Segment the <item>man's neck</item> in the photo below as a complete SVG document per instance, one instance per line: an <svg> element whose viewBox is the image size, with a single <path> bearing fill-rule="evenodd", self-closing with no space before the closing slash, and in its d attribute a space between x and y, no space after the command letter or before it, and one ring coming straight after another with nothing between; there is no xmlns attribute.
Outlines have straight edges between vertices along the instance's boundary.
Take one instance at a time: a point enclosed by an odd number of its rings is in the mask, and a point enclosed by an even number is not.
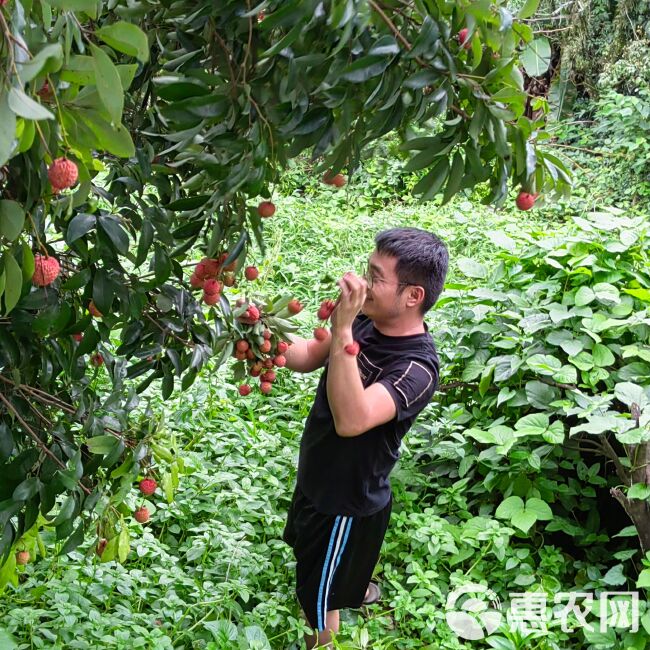
<svg viewBox="0 0 650 650"><path fill-rule="evenodd" d="M374 320L373 323L376 329L382 334L386 336L391 336L398 337L425 333L424 321L420 319L409 322L404 322L404 320L394 321L382 321Z"/></svg>

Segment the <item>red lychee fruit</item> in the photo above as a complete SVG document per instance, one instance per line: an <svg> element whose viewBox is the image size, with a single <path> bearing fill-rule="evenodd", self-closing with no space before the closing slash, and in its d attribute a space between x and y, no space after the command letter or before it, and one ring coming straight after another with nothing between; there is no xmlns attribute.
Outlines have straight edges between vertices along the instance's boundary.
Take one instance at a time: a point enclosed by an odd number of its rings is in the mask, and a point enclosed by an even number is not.
<svg viewBox="0 0 650 650"><path fill-rule="evenodd" d="M202 261L198 262L194 270L193 275L197 277L197 278L201 280L205 279L206 275L206 268L205 263L202 259Z"/></svg>
<svg viewBox="0 0 650 650"><path fill-rule="evenodd" d="M202 260L204 267L204 273L206 278L213 278L219 274L220 268L220 262L216 259L205 258Z"/></svg>
<svg viewBox="0 0 650 650"><path fill-rule="evenodd" d="M103 356L99 353L94 353L90 358L90 360L91 364L97 367L103 365L104 361L104 360Z"/></svg>
<svg viewBox="0 0 650 650"><path fill-rule="evenodd" d="M256 279L259 276L259 272L256 266L248 266L245 270L245 276L247 280L252 281Z"/></svg>
<svg viewBox="0 0 650 650"><path fill-rule="evenodd" d="M83 339L83 333L74 333L76 334L72 334L73 339L78 342L81 342Z"/></svg>
<svg viewBox="0 0 650 650"><path fill-rule="evenodd" d="M287 307L290 313L294 315L299 313L303 308L302 304L297 299L293 299L288 303Z"/></svg>
<svg viewBox="0 0 650 650"><path fill-rule="evenodd" d="M236 342L236 348L238 351L245 352L249 349L250 345L249 345L248 341L244 340L245 339L241 339Z"/></svg>
<svg viewBox="0 0 650 650"><path fill-rule="evenodd" d="M101 318L102 317L102 313L98 310L93 301L90 301L89 306L88 304L88 309L91 315L97 318Z"/></svg>
<svg viewBox="0 0 650 650"><path fill-rule="evenodd" d="M267 371L260 375L260 381L263 382L273 383L276 379L276 375L275 371L271 370L267 370Z"/></svg>
<svg viewBox="0 0 650 650"><path fill-rule="evenodd" d="M48 178L55 192L71 187L75 184L78 178L78 169L76 164L72 161L64 157L60 157L53 161L48 170Z"/></svg>
<svg viewBox="0 0 650 650"><path fill-rule="evenodd" d="M263 367L267 369L272 369L274 364L273 365L273 360L272 358L268 358L263 361Z"/></svg>
<svg viewBox="0 0 650 650"><path fill-rule="evenodd" d="M460 45L466 49L471 49L471 40L468 39L469 32L469 28L462 28L458 33L457 37Z"/></svg>
<svg viewBox="0 0 650 650"><path fill-rule="evenodd" d="M247 356L247 353L245 352L236 351L235 354L235 358L240 361L242 361L246 360Z"/></svg>
<svg viewBox="0 0 650 650"><path fill-rule="evenodd" d="M271 392L272 388L272 384L269 382L261 382L260 387L261 392L264 394L268 394Z"/></svg>
<svg viewBox="0 0 650 650"><path fill-rule="evenodd" d="M21 565L25 565L29 562L30 558L30 553L27 551L19 551L16 555L16 564Z"/></svg>
<svg viewBox="0 0 650 650"><path fill-rule="evenodd" d="M223 274L223 282L225 286L230 287L234 286L236 281L234 274L230 272L228 272Z"/></svg>
<svg viewBox="0 0 650 650"><path fill-rule="evenodd" d="M151 478L145 478L140 481L139 486L140 491L143 495L148 496L152 495L156 491L157 485L156 481Z"/></svg>
<svg viewBox="0 0 650 650"><path fill-rule="evenodd" d="M285 356L280 354L280 355L275 356L273 359L273 364L278 367L282 367L286 366L286 358Z"/></svg>
<svg viewBox="0 0 650 650"><path fill-rule="evenodd" d="M255 377L261 376L260 375L261 373L261 369L257 367L255 366L256 365L252 366L249 372L250 376Z"/></svg>
<svg viewBox="0 0 650 650"><path fill-rule="evenodd" d="M270 330L266 329L263 331L263 335L264 339L270 339L272 335L272 333Z"/></svg>
<svg viewBox="0 0 650 650"><path fill-rule="evenodd" d="M330 170L324 174L322 178L322 182L328 185L333 185L339 188L346 184L346 180L344 176L340 173L336 174L332 174Z"/></svg>
<svg viewBox="0 0 650 650"><path fill-rule="evenodd" d="M251 325L258 321L260 317L260 313L258 307L252 304L250 304L248 308L244 314L239 317L240 322Z"/></svg>
<svg viewBox="0 0 650 650"><path fill-rule="evenodd" d="M252 349L249 348L246 352L246 358L249 360L253 360L255 359L255 355Z"/></svg>
<svg viewBox="0 0 650 650"><path fill-rule="evenodd" d="M206 305L214 305L218 302L220 298L220 294L218 293L205 293L205 291L202 297L202 298Z"/></svg>
<svg viewBox="0 0 650 650"><path fill-rule="evenodd" d="M518 194L516 199L516 203L517 207L521 210L528 210L532 208L538 195L536 194L531 194L523 191Z"/></svg>
<svg viewBox="0 0 650 650"><path fill-rule="evenodd" d="M270 340L266 339L263 343L259 345L259 348L260 352L265 353L265 354L270 352L272 347Z"/></svg>
<svg viewBox="0 0 650 650"><path fill-rule="evenodd" d="M270 201L262 201L258 206L257 210L260 217L264 218L268 218L273 216L276 209L274 204Z"/></svg>
<svg viewBox="0 0 650 650"><path fill-rule="evenodd" d="M313 334L314 338L320 341L325 341L328 337L328 332L326 328L320 327L318 327L313 330Z"/></svg>
<svg viewBox="0 0 650 650"><path fill-rule="evenodd" d="M48 257L38 254L34 256L35 269L32 278L32 283L36 286L44 287L50 285L58 276L60 272L60 265L57 259L53 257Z"/></svg>
<svg viewBox="0 0 650 650"><path fill-rule="evenodd" d="M252 389L250 385L246 384L243 384L238 387L239 394L243 396L245 396L249 395Z"/></svg>
<svg viewBox="0 0 650 650"><path fill-rule="evenodd" d="M222 288L222 284L215 279L210 278L205 280L203 284L203 289L205 294L213 295L221 293Z"/></svg>
<svg viewBox="0 0 650 650"><path fill-rule="evenodd" d="M41 99L45 101L49 101L53 97L53 93L48 81L46 80L41 87L37 92L37 94ZM0 0L0 7L6 4L7 0Z"/></svg>
<svg viewBox="0 0 650 650"><path fill-rule="evenodd" d="M142 506L134 511L133 515L137 522L141 523L141 524L145 523L149 520L150 516L149 510L146 506Z"/></svg>
<svg viewBox="0 0 650 650"><path fill-rule="evenodd" d="M331 315L335 307L335 301L329 299L322 302L318 311L317 315L320 320L327 320Z"/></svg>
<svg viewBox="0 0 650 650"><path fill-rule="evenodd" d="M346 353L347 353L354 356L358 355L360 348L358 342L354 341L353 343L345 345L344 349Z"/></svg>
<svg viewBox="0 0 650 650"><path fill-rule="evenodd" d="M289 346L285 341L279 341L277 344L277 348L276 348L278 353L283 354L288 350Z"/></svg>
<svg viewBox="0 0 650 650"><path fill-rule="evenodd" d="M190 278L190 286L195 289L202 288L204 284L204 280L194 273L193 273Z"/></svg>
<svg viewBox="0 0 650 650"><path fill-rule="evenodd" d="M257 19L258 23L259 23L263 21L265 17L265 13L262 9L257 15Z"/></svg>
<svg viewBox="0 0 650 650"><path fill-rule="evenodd" d="M96 554L100 557L101 557L107 545L108 541L106 538L101 538L98 542L96 546Z"/></svg>

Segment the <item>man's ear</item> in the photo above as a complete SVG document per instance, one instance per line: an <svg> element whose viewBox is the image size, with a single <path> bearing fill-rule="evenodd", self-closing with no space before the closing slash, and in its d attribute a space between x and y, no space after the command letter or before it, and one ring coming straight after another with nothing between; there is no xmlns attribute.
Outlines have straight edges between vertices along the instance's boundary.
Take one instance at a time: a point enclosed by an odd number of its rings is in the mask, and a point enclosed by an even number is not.
<svg viewBox="0 0 650 650"><path fill-rule="evenodd" d="M408 307L416 307L421 304L424 300L425 296L425 292L424 288L418 285L413 285L408 288L409 292L407 296L407 303L406 303Z"/></svg>

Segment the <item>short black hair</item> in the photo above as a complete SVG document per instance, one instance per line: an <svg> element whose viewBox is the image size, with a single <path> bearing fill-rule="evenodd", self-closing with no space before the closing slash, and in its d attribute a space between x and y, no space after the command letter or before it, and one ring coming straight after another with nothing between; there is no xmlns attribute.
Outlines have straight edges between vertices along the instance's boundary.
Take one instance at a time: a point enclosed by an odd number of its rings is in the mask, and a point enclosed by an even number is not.
<svg viewBox="0 0 650 650"><path fill-rule="evenodd" d="M400 282L422 286L425 291L425 296L420 308L422 314L426 313L436 302L442 292L448 268L449 256L447 248L441 239L431 232L410 227L388 229L377 234L375 238L376 250L380 254L396 257L396 274ZM401 286L400 291L405 287Z"/></svg>

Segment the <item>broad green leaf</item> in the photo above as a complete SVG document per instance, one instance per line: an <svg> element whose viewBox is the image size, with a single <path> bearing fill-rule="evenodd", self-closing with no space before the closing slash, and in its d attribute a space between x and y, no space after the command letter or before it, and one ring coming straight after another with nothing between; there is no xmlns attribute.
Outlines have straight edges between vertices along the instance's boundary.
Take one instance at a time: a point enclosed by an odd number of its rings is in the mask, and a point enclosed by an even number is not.
<svg viewBox="0 0 650 650"><path fill-rule="evenodd" d="M644 302L650 302L650 289L623 289L624 292Z"/></svg>
<svg viewBox="0 0 650 650"><path fill-rule="evenodd" d="M575 384L577 381L577 371L574 366L565 364L556 372L552 375L552 379L557 382L565 384Z"/></svg>
<svg viewBox="0 0 650 650"><path fill-rule="evenodd" d="M536 497L534 497L527 500L525 506L526 510L535 514L537 520L551 520L553 516L552 510L546 502Z"/></svg>
<svg viewBox="0 0 650 650"><path fill-rule="evenodd" d="M52 43L45 46L34 55L30 60L17 64L19 76L23 83L30 81L40 74L47 74L57 72L61 67L63 60L63 49L59 43Z"/></svg>
<svg viewBox="0 0 650 650"><path fill-rule="evenodd" d="M71 244L75 241L89 232L96 224L96 219L95 215L82 213L75 215L68 225L65 238L67 243Z"/></svg>
<svg viewBox="0 0 650 650"><path fill-rule="evenodd" d="M524 4L520 9L517 15L519 19L524 19L529 18L535 14L539 5L540 0L525 0Z"/></svg>
<svg viewBox="0 0 650 650"><path fill-rule="evenodd" d="M527 365L533 370L539 374L551 376L560 370L562 366L561 361L552 355L536 354L529 357L526 361Z"/></svg>
<svg viewBox="0 0 650 650"><path fill-rule="evenodd" d="M457 265L460 271L468 277L484 279L487 275L487 268L482 264L468 257L463 257L458 260Z"/></svg>
<svg viewBox="0 0 650 650"><path fill-rule="evenodd" d="M14 148L16 128L16 115L10 107L8 102L9 96L8 92L3 88L0 92L0 124L2 124L0 131L0 165L4 165L9 158Z"/></svg>
<svg viewBox="0 0 650 650"><path fill-rule="evenodd" d="M525 47L520 56L520 60L529 76L533 77L540 76L546 73L549 67L551 59L551 48L550 43L547 37L542 36L536 38Z"/></svg>
<svg viewBox="0 0 650 650"><path fill-rule="evenodd" d="M630 499L636 499L645 500L650 497L650 486L644 483L634 483L627 491L627 497Z"/></svg>
<svg viewBox="0 0 650 650"><path fill-rule="evenodd" d="M9 314L13 309L20 298L22 292L23 278L21 269L10 251L6 251L3 255L3 259L5 271L5 290L4 294L5 310L5 314Z"/></svg>
<svg viewBox="0 0 650 650"><path fill-rule="evenodd" d="M41 485L41 483L38 477L33 476L26 479L17 486L13 492L12 498L17 501L27 501L37 493Z"/></svg>
<svg viewBox="0 0 650 650"><path fill-rule="evenodd" d="M116 50L135 57L144 63L149 60L149 46L146 34L135 24L123 21L117 21L117 22L107 25L95 30L95 35Z"/></svg>
<svg viewBox="0 0 650 650"><path fill-rule="evenodd" d="M514 515L524 509L524 501L518 496L510 496L500 503L495 512L495 516L498 518L503 518L510 519Z"/></svg>
<svg viewBox="0 0 650 650"><path fill-rule="evenodd" d="M107 54L99 47L91 43L90 48L92 52L97 91L102 102L115 125L119 125L121 123L124 101L120 78L117 69Z"/></svg>
<svg viewBox="0 0 650 650"><path fill-rule="evenodd" d="M128 556L130 549L130 537L128 527L124 524L120 532L118 542L118 557L120 562L123 563L125 562Z"/></svg>
<svg viewBox="0 0 650 650"><path fill-rule="evenodd" d="M592 351L592 355L594 363L597 367L606 367L610 366L615 363L615 358L613 354L609 348L605 345L599 343L595 345Z"/></svg>
<svg viewBox="0 0 650 650"><path fill-rule="evenodd" d="M592 302L596 297L594 291L589 287L585 286L581 286L577 291L575 295L575 304L578 306L584 306Z"/></svg>
<svg viewBox="0 0 650 650"><path fill-rule="evenodd" d="M549 425L549 417L543 413L534 413L521 418L516 422L515 427L519 435L542 435L547 429Z"/></svg>
<svg viewBox="0 0 650 650"><path fill-rule="evenodd" d="M129 252L129 238L127 233L122 226L118 218L112 215L100 215L98 220L101 227L108 236L117 250L124 255Z"/></svg>
<svg viewBox="0 0 650 650"><path fill-rule="evenodd" d="M614 392L617 399L629 407L633 404L637 404L640 408L644 408L648 403L648 398L643 388L635 383L629 382L621 382L616 384Z"/></svg>
<svg viewBox="0 0 650 650"><path fill-rule="evenodd" d="M115 436L111 435L100 435L87 439L86 444L91 453L106 455L112 452L116 448L119 443L119 439Z"/></svg>
<svg viewBox="0 0 650 650"><path fill-rule="evenodd" d="M10 241L15 240L23 229L25 218L25 214L21 205L15 201L11 200L0 200L0 236L4 237Z"/></svg>
<svg viewBox="0 0 650 650"><path fill-rule="evenodd" d="M15 114L31 120L35 120L54 119L54 115L47 109L31 98L21 89L16 87L12 87L9 92L8 101L9 106Z"/></svg>

